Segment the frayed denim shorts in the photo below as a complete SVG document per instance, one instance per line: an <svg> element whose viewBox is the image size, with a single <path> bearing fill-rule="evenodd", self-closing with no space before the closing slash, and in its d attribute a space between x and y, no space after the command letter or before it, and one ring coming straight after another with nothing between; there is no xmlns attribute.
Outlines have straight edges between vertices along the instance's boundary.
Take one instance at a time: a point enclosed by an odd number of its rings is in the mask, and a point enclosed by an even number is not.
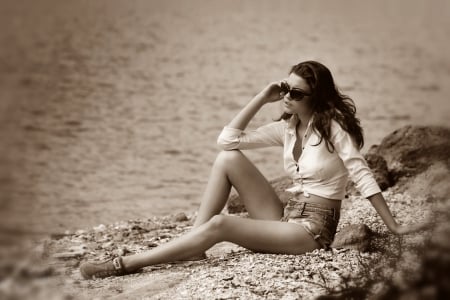
<svg viewBox="0 0 450 300"><path fill-rule="evenodd" d="M315 241L319 243L322 248L329 249L335 235L340 216L339 209L331 208L323 204L298 201L298 200L294 198L289 200L288 204L285 206L282 221L296 223L302 225L307 232L313 237Z"/></svg>

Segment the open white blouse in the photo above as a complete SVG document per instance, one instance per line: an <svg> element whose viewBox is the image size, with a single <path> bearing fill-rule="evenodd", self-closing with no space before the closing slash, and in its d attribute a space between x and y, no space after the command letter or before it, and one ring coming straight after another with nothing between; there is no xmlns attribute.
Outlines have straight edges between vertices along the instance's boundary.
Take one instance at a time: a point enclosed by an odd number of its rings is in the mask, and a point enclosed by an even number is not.
<svg viewBox="0 0 450 300"><path fill-rule="evenodd" d="M282 146L284 150L284 168L286 172L293 180L293 186L287 190L293 193L303 193L307 197L312 194L326 198L340 200L344 198L348 177L354 182L356 187L364 197L368 197L381 191L370 169L351 136L333 119L331 127L331 141L336 149L331 154L327 149L325 139L318 145L320 137L311 127L312 117L302 140L302 152L297 162L293 156L293 149L297 138L296 133L296 126L299 121L297 115L293 115L290 119L273 122L250 131L243 131L235 128L225 127L220 134L217 141L223 150L246 149L251 149L272 146Z"/></svg>

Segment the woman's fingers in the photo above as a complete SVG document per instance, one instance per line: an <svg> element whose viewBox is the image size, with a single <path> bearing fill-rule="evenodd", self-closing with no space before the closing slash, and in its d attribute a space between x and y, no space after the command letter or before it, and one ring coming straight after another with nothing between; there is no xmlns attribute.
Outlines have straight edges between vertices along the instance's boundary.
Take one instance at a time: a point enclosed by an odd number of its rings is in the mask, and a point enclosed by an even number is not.
<svg viewBox="0 0 450 300"><path fill-rule="evenodd" d="M265 98L267 103L274 102L280 100L280 90L281 90L278 84L278 82L273 82L266 86L262 92L262 93Z"/></svg>
<svg viewBox="0 0 450 300"><path fill-rule="evenodd" d="M287 93L286 86L286 84L284 80L282 80L278 82L278 85L280 89L279 96L280 94L280 99L284 97Z"/></svg>
<svg viewBox="0 0 450 300"><path fill-rule="evenodd" d="M285 96L287 92L285 86L284 88L283 83L285 83L285 80L281 80L279 81L271 82L268 86L267 85L261 93L265 98L267 102L273 102L280 101Z"/></svg>
<svg viewBox="0 0 450 300"><path fill-rule="evenodd" d="M424 223L419 223L408 225L398 226L397 230L396 228L396 233L401 235L405 234L409 234L417 232L423 230L429 229L432 225L432 223L428 222Z"/></svg>

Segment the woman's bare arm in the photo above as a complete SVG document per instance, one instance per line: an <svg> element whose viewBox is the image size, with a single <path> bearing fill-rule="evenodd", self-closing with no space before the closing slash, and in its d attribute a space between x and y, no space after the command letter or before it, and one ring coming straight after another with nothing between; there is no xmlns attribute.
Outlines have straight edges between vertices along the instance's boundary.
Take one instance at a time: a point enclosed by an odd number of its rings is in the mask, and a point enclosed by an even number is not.
<svg viewBox="0 0 450 300"><path fill-rule="evenodd" d="M428 223L421 223L409 225L400 225L395 221L389 208L382 194L378 193L373 195L368 198L375 209L391 232L395 234L407 234L416 232L425 229L431 225Z"/></svg>

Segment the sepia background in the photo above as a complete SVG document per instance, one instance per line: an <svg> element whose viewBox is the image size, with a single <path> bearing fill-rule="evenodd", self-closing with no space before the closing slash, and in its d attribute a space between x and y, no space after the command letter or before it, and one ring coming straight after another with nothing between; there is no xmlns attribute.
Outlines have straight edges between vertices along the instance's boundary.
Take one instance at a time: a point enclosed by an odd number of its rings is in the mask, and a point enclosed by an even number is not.
<svg viewBox="0 0 450 300"><path fill-rule="evenodd" d="M291 65L310 59L318 60L330 68L340 89L354 99L359 117L365 130L366 144L364 151L394 130L407 124L450 126L450 43L450 3L444 0L428 1L287 1L212 1L208 0L172 1L56 1L0 1L0 240L6 243L18 238L91 227L98 224L181 212L192 213L197 208L217 151L216 138L223 126L257 93L268 83L285 77ZM283 175L281 149L263 149L247 153L269 179ZM277 103L263 108L249 126L255 127L277 118L281 110Z"/></svg>

